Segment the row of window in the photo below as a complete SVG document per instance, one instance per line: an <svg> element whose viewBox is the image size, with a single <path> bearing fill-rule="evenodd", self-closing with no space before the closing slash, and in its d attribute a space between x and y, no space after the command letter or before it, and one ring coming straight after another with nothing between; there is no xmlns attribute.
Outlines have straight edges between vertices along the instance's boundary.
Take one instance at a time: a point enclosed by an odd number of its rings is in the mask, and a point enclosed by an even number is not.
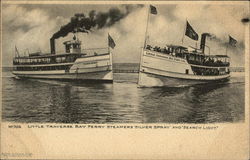
<svg viewBox="0 0 250 160"><path fill-rule="evenodd" d="M228 66L231 64L228 62L223 62L219 60L215 61L211 60L212 59L200 61L196 60L193 60L187 59L188 63L191 64L199 65L208 66L219 67L224 66Z"/></svg>
<svg viewBox="0 0 250 160"><path fill-rule="evenodd" d="M228 74L230 71L228 69L224 68L218 68L220 69L214 68L204 68L196 67L192 66L192 69L195 75L221 75Z"/></svg>
<svg viewBox="0 0 250 160"><path fill-rule="evenodd" d="M70 66L71 65L61 65L59 66L45 66L29 67L15 67L14 70L19 71L42 71L57 70L69 70Z"/></svg>
<svg viewBox="0 0 250 160"><path fill-rule="evenodd" d="M23 59L19 58L14 59L13 62L14 65L21 64L42 64L59 63L66 63L73 62L79 57L74 55L75 56L70 55L70 56L59 57L43 58L27 58Z"/></svg>

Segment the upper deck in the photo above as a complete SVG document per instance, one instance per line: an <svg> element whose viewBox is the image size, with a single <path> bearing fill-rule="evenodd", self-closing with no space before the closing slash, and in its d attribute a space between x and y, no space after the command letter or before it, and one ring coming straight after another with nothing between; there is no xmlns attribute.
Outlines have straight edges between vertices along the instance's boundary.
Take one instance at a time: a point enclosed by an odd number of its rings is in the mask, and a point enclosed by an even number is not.
<svg viewBox="0 0 250 160"><path fill-rule="evenodd" d="M28 57L15 57L13 60L13 65L33 65L50 64L67 63L73 63L78 58L86 58L96 56L100 56L110 54L106 52L102 53L93 55L87 55L83 53L79 54L79 53L72 54L74 53L68 53L53 55L51 54L43 55Z"/></svg>
<svg viewBox="0 0 250 160"><path fill-rule="evenodd" d="M67 63L71 63L75 62L77 58L85 58L93 56L98 56L108 54L107 48L98 48L98 50L94 49L93 47L92 52L93 53L88 53L89 50L92 50L90 49L81 49L81 41L80 41L74 37L73 40L67 41L64 42L65 47L65 51L61 52L59 53L61 54L55 54L55 52L54 41L52 40L53 43L51 43L53 47L51 53L43 54L39 52L29 54L29 56L20 56L13 58L13 65L19 65L17 66L28 65L37 65L56 64L61 63L59 64Z"/></svg>
<svg viewBox="0 0 250 160"><path fill-rule="evenodd" d="M156 46L154 48L149 45L146 48L147 50L159 52L163 54L166 54L171 56L176 57L183 59L184 59L191 65L199 66L204 67L228 67L230 64L230 57L229 57L226 55L206 55L203 53L198 49L196 49L192 51L188 51L188 48L182 46L178 46L170 45L166 47L162 48Z"/></svg>
<svg viewBox="0 0 250 160"><path fill-rule="evenodd" d="M31 56L15 57L13 60L13 65L31 65L48 64L65 63L75 62L74 61L78 58L83 57L87 54L82 54L74 53L76 54L69 53L66 53L62 54L56 54L58 55L52 54L47 54L35 56Z"/></svg>

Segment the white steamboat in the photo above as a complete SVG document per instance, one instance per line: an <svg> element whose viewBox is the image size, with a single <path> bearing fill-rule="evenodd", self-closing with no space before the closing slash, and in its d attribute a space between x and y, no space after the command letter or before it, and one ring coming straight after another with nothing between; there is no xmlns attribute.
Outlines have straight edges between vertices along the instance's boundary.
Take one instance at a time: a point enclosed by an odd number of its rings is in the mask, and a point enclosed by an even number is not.
<svg viewBox="0 0 250 160"><path fill-rule="evenodd" d="M91 54L86 54L84 50L81 49L81 41L75 38L73 40L64 42L65 48L65 53L56 54L55 49L55 43L54 38L50 40L51 49L51 53L47 54L35 53L29 54L29 56L15 56L13 60L13 74L20 78L36 78L43 79L66 80L83 80L107 82L113 82L112 59L112 55L110 51L109 47L100 49L93 49Z"/></svg>
<svg viewBox="0 0 250 160"><path fill-rule="evenodd" d="M201 43L199 49L193 48L193 51L189 51L188 47L169 45L163 48L157 47L153 48L149 45L142 49L140 65L138 85L141 86L178 86L203 83L218 81L222 81L227 80L230 76L229 65L230 67L230 58L226 55L205 55L205 46L206 34L202 34Z"/></svg>

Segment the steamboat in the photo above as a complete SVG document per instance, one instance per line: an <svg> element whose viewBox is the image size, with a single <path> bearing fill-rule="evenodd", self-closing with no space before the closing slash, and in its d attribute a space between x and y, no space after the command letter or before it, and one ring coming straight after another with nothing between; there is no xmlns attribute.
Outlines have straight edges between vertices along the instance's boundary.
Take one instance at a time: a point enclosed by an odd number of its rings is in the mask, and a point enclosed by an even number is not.
<svg viewBox="0 0 250 160"><path fill-rule="evenodd" d="M147 44L147 47L142 49L141 61L139 73L139 80L138 82L139 86L174 86L196 84L201 83L205 83L215 81L222 81L227 80L230 76L229 65L230 67L230 58L226 55L206 55L202 52L195 49L191 53L187 47L170 45L162 49L158 47L153 48Z"/></svg>
<svg viewBox="0 0 250 160"><path fill-rule="evenodd" d="M145 38L145 42L144 47L142 47L140 64L139 73L138 84L140 87L145 86L179 86L196 84L221 81L226 81L230 76L229 65L230 67L230 58L226 55L210 55L210 48L206 44L206 38L211 35L208 33L202 33L200 43L200 48L194 47L186 47L182 45L167 45L161 48L159 47L153 47L149 45L146 45L146 35ZM194 40L198 40L198 35L187 21L186 31L184 34L190 38ZM152 14L156 14L156 7L150 6L149 10ZM236 44L236 40L229 36L230 43ZM205 54L205 47L209 48L209 55ZM147 34L147 28L146 31Z"/></svg>
<svg viewBox="0 0 250 160"><path fill-rule="evenodd" d="M56 55L55 42L54 38L50 40L51 53L47 54L43 54L39 52L29 54L28 56L20 56L19 53L14 57L13 62L13 73L16 77L21 78L36 78L43 79L66 80L79 80L92 81L111 82L113 81L112 60L112 55L110 51L110 45L106 48L102 48L82 50L81 47L81 41L74 36L72 40L66 41L63 43L65 47L65 51ZM114 43L113 39L109 35L108 40Z"/></svg>

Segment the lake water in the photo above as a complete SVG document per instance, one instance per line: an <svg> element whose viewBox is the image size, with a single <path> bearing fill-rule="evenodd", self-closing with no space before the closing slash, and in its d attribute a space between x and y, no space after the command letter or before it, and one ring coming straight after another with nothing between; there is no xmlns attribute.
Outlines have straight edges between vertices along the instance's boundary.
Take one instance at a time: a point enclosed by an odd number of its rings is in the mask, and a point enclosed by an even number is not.
<svg viewBox="0 0 250 160"><path fill-rule="evenodd" d="M4 71L2 81L3 87L2 106L2 115L3 121L20 122L28 122L32 123L37 122L42 123L46 122L57 123L206 123L229 122L243 122L245 118L244 99L245 86L244 77L244 72L240 73L232 73L230 81L219 84L209 84L179 87L140 88L137 88L137 80L138 74L132 73L119 73L114 74L114 84L89 84L70 82L66 82L47 80L20 80L14 79L12 74L8 71Z"/></svg>

